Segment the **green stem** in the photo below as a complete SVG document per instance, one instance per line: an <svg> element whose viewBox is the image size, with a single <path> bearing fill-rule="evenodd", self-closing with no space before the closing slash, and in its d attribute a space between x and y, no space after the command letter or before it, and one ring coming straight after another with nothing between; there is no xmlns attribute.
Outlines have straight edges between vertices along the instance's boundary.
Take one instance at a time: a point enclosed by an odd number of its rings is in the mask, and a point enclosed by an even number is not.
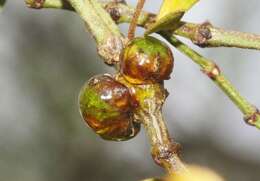
<svg viewBox="0 0 260 181"><path fill-rule="evenodd" d="M179 35L187 38L191 40L196 44L202 47L233 47L260 50L260 36L254 34L246 33L235 31L225 30L220 28L214 27L209 23L196 24L192 23L184 22L180 22L179 24L175 25L174 30L171 34ZM106 8L110 13L115 21L118 23L129 23L131 20L134 12L134 8L122 3L106 3ZM154 22L156 15L148 12L143 11L140 16L138 20L138 25L147 28L150 24ZM118 16L112 16L116 14Z"/></svg>
<svg viewBox="0 0 260 181"><path fill-rule="evenodd" d="M121 36L120 32L118 28L113 21L96 0L68 0L68 1L82 19L84 20L88 27L91 33L95 38L98 44L102 44L102 43L106 42L107 39L112 36Z"/></svg>
<svg viewBox="0 0 260 181"><path fill-rule="evenodd" d="M104 59L107 64L117 64L120 59L120 54L124 46L123 43L124 39L120 32L118 27L111 18L109 14L104 10L100 3L96 0L68 0L68 1L77 13L85 22L86 26L91 33L94 37L97 43L99 55Z"/></svg>
<svg viewBox="0 0 260 181"><path fill-rule="evenodd" d="M244 115L244 117L245 121L251 125L255 126L260 129L260 114L256 107L251 104L243 97L239 94L239 93L230 82L221 72L217 65L213 62L212 61L205 58L183 43L170 33L166 33L164 32L160 34L180 51L190 58L195 63L199 65L204 73L206 73L217 85L233 102L241 111Z"/></svg>
<svg viewBox="0 0 260 181"><path fill-rule="evenodd" d="M196 44L202 47L233 47L249 49L253 49L260 50L260 36L255 34L246 33L242 32L226 30L220 28L214 27L209 23L197 24L190 23L186 23L182 22L183 25L174 32L174 34L182 36L187 38L191 40Z"/></svg>
<svg viewBox="0 0 260 181"><path fill-rule="evenodd" d="M236 31L227 30L213 26L209 23L205 23L199 24L184 22L180 22L177 26L172 28L175 30L171 33L173 34L185 37L189 39L194 43L201 47L232 47L248 49L253 49L260 50L260 36L255 34ZM124 3L119 3L115 1L111 0L102 4L110 14L114 21L118 23L130 23L132 19L134 12L134 8L129 6ZM73 9L69 4L68 6L67 0L45 0L41 6L36 6L35 3L36 0L26 0L29 7L40 8L47 8L66 9L71 10ZM143 11L140 16L138 20L138 25L147 28L150 24L154 22L156 15L152 13L146 12Z"/></svg>
<svg viewBox="0 0 260 181"><path fill-rule="evenodd" d="M103 8L100 3L96 0L26 0L25 2L29 7L38 9L43 8L52 8L73 10L77 12L77 13L84 21L88 30L89 30L96 41L99 55L104 59L107 64L117 64L120 58L120 54L123 48L124 44L124 39L120 32L118 27L107 12Z"/></svg>
<svg viewBox="0 0 260 181"><path fill-rule="evenodd" d="M119 24L124 23L130 23L134 14L135 10L134 8L127 5L128 4L120 3L110 3L112 2L108 3L102 4L109 13L115 22ZM145 27L145 28L151 23L155 20L156 15L154 14L143 11L142 11L139 17L137 22L138 26Z"/></svg>

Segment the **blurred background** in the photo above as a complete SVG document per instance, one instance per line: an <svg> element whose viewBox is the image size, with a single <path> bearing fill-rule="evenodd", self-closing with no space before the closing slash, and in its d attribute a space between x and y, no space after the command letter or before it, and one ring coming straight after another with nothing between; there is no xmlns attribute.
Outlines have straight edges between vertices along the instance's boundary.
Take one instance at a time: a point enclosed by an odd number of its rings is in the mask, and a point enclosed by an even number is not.
<svg viewBox="0 0 260 181"><path fill-rule="evenodd" d="M120 143L103 141L88 128L80 118L77 102L78 93L81 87L91 76L107 72L114 72L111 68L107 67L97 55L95 45L90 35L86 32L82 22L75 14L68 11L56 10L34 10L26 8L23 1L9 0L0 16L0 145L0 181L19 181L73 181L77 180L88 181L135 181L150 177L164 175L163 170L154 164L149 153L149 145L144 131L132 140ZM181 54L177 50L173 49L175 56L175 69L171 80L166 82L166 86L170 93L164 108L165 115L172 137L183 146L183 159L189 163L199 164L214 169L228 180L245 181L260 181L260 131L245 124L239 111L223 93L205 76L201 73L197 65ZM219 27L256 33L260 34L259 12L260 4L259 0L244 1L240 0L203 0L192 9L184 18L186 20L201 23L207 20ZM207 57L215 60L244 97L260 108L260 53L252 50L230 49L219 48L215 49L202 49L192 46ZM146 2L146 10L157 12L161 1L151 1ZM122 32L126 32L128 25L120 25ZM130 4L134 5L136 1L128 0ZM143 32L140 28L138 34Z"/></svg>

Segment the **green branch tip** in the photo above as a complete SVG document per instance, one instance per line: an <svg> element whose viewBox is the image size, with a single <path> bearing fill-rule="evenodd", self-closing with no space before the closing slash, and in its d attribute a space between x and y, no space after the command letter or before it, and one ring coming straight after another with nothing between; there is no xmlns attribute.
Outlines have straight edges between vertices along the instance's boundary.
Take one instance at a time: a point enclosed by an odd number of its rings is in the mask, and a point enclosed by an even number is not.
<svg viewBox="0 0 260 181"><path fill-rule="evenodd" d="M161 32L160 34L181 52L187 56L195 63L201 67L202 71L203 72L221 89L240 110L244 115L245 119L247 123L260 129L260 114L257 108L250 103L243 97L242 97L238 91L231 83L221 72L219 68L214 62L210 60L205 58L183 43L170 33Z"/></svg>

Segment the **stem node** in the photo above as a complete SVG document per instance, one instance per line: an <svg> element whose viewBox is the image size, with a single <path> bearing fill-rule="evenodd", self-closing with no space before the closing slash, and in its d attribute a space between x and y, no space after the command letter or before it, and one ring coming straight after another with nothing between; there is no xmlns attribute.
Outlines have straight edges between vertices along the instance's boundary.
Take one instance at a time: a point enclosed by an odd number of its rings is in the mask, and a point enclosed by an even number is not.
<svg viewBox="0 0 260 181"><path fill-rule="evenodd" d="M260 111L256 108L255 112L252 114L248 116L245 116L244 119L246 123L252 126L255 126L257 121L258 121L259 118L260 120Z"/></svg>
<svg viewBox="0 0 260 181"><path fill-rule="evenodd" d="M193 38L192 37L192 42L197 45L201 47L206 47L207 43L208 40L212 38L212 34L210 30L210 26L211 27L213 26L209 23L211 22L206 22L204 23L203 23L196 28L195 29L195 34Z"/></svg>
<svg viewBox="0 0 260 181"><path fill-rule="evenodd" d="M213 62L209 62L211 63L209 67L207 67L201 71L204 72L210 79L215 80L216 80L216 79L219 75L220 77L221 71L218 65Z"/></svg>
<svg viewBox="0 0 260 181"><path fill-rule="evenodd" d="M181 146L180 144L173 142L172 142L168 144L158 144L152 148L151 154L156 164L157 164L162 167L166 167L165 166L166 163L171 164L169 163L168 163L173 156L176 155L179 157L180 156Z"/></svg>
<svg viewBox="0 0 260 181"><path fill-rule="evenodd" d="M124 47L124 45L126 41L126 39L121 38L123 37L114 36L110 36L106 41L99 45L97 49L98 53L104 60L106 64L110 65L117 64L120 60L120 55Z"/></svg>

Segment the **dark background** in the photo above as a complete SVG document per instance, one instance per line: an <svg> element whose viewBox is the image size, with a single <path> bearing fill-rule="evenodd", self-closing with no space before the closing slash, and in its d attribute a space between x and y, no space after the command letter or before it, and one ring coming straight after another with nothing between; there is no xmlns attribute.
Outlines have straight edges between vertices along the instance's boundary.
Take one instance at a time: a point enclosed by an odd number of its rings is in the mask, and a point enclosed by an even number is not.
<svg viewBox="0 0 260 181"><path fill-rule="evenodd" d="M116 143L103 141L88 128L84 124L80 117L77 104L78 93L84 82L94 75L114 71L104 65L101 59L97 56L94 42L91 37L86 31L81 20L74 13L58 10L32 10L25 7L23 1L9 0L5 8L0 15L0 181L73 181L77 180L94 181L134 181L154 176L164 175L164 171L154 164L149 153L149 147L144 131L134 139L127 142ZM237 109L209 79L200 72L198 67L187 58L173 49L175 56L175 69L171 80L166 82L166 86L170 93L164 111L172 137L183 145L183 158L186 162L206 166L215 170L229 180L244 181L258 181L260 177L260 131L243 123L241 114ZM237 30L260 33L259 12L260 5L259 0L244 1L240 0L204 0L194 7L183 19L200 23L208 19L215 25ZM204 55L216 61L239 90L246 97L254 104L260 107L260 53L252 50L228 49L221 48L213 49L201 49L194 47ZM157 12L161 1L147 0L146 10ZM122 32L126 32L127 26L121 25ZM127 1L133 5L136 1Z"/></svg>

